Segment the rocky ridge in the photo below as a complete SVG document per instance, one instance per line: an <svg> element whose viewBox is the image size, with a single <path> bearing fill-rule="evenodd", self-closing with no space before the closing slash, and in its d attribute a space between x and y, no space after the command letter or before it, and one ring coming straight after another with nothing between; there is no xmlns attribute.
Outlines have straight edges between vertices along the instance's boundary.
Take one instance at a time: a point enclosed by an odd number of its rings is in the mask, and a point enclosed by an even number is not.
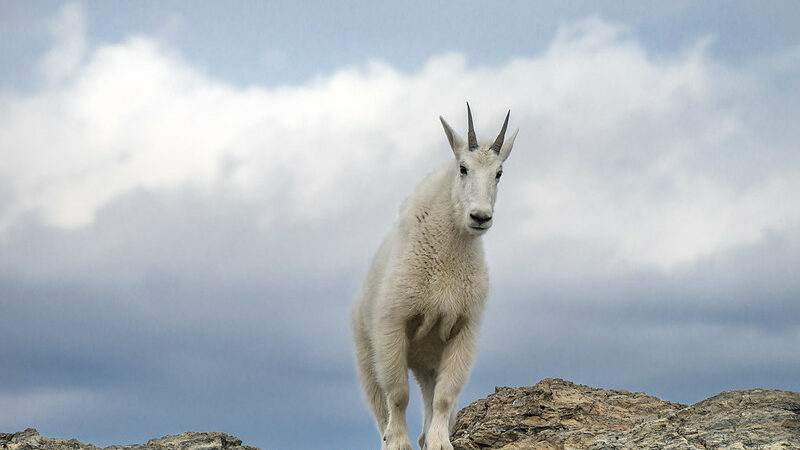
<svg viewBox="0 0 800 450"><path fill-rule="evenodd" d="M602 390L557 379L546 379L533 386L516 388L498 387L493 394L474 402L459 412L452 439L454 450L474 450L497 449L508 450L593 449L669 449L673 450L718 449L800 449L800 393L762 389L724 392L691 406L668 402L645 394L618 390ZM151 440L145 444L107 447L103 450L259 450L254 447L243 446L241 440L223 433L210 432L204 433L189 432ZM9 434L0 433L0 450L101 450L96 446L72 440L55 439L40 436L35 429Z"/></svg>
<svg viewBox="0 0 800 450"><path fill-rule="evenodd" d="M194 432L187 432L179 435L167 436L149 441L145 444L127 445L115 445L103 448L103 450L222 450L259 450L255 447L243 446L241 440L223 433L215 432L198 433ZM73 439L69 440L48 438L40 436L36 430L30 428L21 432L10 434L0 433L0 450L60 450L64 449L85 450L100 450L100 448L90 444L85 444Z"/></svg>
<svg viewBox="0 0 800 450"><path fill-rule="evenodd" d="M667 449L684 450L725 448L730 449L800 449L800 393L761 389L724 392L691 406L663 401L643 393L597 389L558 379L545 379L534 386L518 388L497 387L494 394L471 404L459 412L452 439L455 450L501 449L506 450L529 449Z"/></svg>

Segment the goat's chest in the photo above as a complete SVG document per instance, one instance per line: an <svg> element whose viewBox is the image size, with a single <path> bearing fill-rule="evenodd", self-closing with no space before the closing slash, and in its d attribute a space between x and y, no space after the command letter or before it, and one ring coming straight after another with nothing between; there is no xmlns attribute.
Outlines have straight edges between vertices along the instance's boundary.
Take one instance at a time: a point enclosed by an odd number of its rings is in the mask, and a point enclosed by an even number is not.
<svg viewBox="0 0 800 450"><path fill-rule="evenodd" d="M457 248L456 244L444 245L420 236L406 252L401 276L403 288L408 289L413 297L421 298L428 302L447 304L456 304L485 297L486 288L488 284L488 275L480 247L472 248Z"/></svg>
<svg viewBox="0 0 800 450"><path fill-rule="evenodd" d="M448 261L427 261L427 263L413 266L413 271L407 279L406 287L415 299L420 312L445 314L465 312L483 303L486 296L488 284L488 275L482 262Z"/></svg>
<svg viewBox="0 0 800 450"><path fill-rule="evenodd" d="M467 324L478 319L486 299L488 283L488 276L482 260L474 261L443 261L439 259L432 259L423 264L409 265L415 270L409 274L404 288L408 290L410 303L406 305L409 316L405 326L409 344L408 351L408 363L410 368L428 369L437 367L447 345Z"/></svg>

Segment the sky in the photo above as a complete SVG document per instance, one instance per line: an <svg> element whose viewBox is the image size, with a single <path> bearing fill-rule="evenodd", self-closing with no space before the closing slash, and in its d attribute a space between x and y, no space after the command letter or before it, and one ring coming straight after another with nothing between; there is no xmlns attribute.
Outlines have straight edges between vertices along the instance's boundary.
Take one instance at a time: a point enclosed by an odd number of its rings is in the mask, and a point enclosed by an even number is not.
<svg viewBox="0 0 800 450"><path fill-rule="evenodd" d="M510 127L521 129L500 185L493 227L484 238L491 283L474 370L459 400L462 406L493 392L494 386L527 386L552 376L596 387L643 391L669 401L691 404L725 390L761 387L800 391L800 126L800 6L795 2L276 2L0 2L0 361L0 433L36 427L42 435L105 445L137 443L185 431L221 430L264 449L369 449L380 442L356 379L349 325L349 307L376 249L391 226L401 202L425 175L452 158L438 115L466 135L465 100L472 106L478 138L492 139L510 108ZM419 401L415 390L408 413L413 442L420 430Z"/></svg>

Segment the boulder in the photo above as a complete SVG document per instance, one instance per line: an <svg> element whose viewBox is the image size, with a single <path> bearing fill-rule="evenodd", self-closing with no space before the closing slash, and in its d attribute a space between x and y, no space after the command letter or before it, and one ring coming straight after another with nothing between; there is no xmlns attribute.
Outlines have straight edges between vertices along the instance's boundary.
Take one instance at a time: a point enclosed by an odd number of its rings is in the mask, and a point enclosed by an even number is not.
<svg viewBox="0 0 800 450"><path fill-rule="evenodd" d="M534 386L517 388L498 387L493 394L474 402L459 412L452 439L455 450L501 449L505 450L532 449L695 449L721 448L742 449L800 449L800 393L761 389L725 392L690 406L664 401L652 396L620 390L605 390L579 385L559 379L545 379Z"/></svg>

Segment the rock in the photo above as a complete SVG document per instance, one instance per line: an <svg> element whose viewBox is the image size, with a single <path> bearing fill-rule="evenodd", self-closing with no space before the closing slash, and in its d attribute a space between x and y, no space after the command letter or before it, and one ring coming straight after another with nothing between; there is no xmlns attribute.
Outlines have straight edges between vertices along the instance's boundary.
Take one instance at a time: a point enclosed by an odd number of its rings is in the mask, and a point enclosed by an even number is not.
<svg viewBox="0 0 800 450"><path fill-rule="evenodd" d="M98 447L88 444L81 443L74 439L70 440L56 439L41 437L35 429L29 428L23 431L11 434L4 433L0 433L0 449L7 450L58 450L67 449L90 450L100 450Z"/></svg>
<svg viewBox="0 0 800 450"><path fill-rule="evenodd" d="M190 432L186 432L179 435L168 436L158 439L149 440L148 443L139 445L115 446L106 447L104 450L214 450L218 449L233 450L259 450L255 447L247 446L242 446L242 441L236 438L223 433L215 432L206 432L202 433Z"/></svg>
<svg viewBox="0 0 800 450"><path fill-rule="evenodd" d="M473 403L459 412L452 439L455 450L501 449L506 450L529 449L692 449L723 448L746 449L800 449L800 393L760 389L725 392L690 406L667 402L641 393L593 388L558 379L545 379L534 386L518 388L497 387L494 394Z"/></svg>
<svg viewBox="0 0 800 450"><path fill-rule="evenodd" d="M587 449L598 450L627 449L755 449L770 450L800 449L800 393L761 389L741 391L727 391L691 406L667 402L648 395L619 390L603 390L575 384L559 379L545 379L534 386L518 388L498 387L494 393L471 404L459 412L452 440L454 450L484 450L488 449L521 450ZM241 440L223 433L211 432L201 433L188 432L151 440L145 444L106 447L105 450L259 450L255 447L243 446ZM0 450L101 450L95 446L72 440L54 439L40 436L34 428L11 434L0 433Z"/></svg>
<svg viewBox="0 0 800 450"><path fill-rule="evenodd" d="M217 432L207 432L201 433L187 432L182 434L150 440L146 444L126 445L116 445L107 447L103 450L215 450L219 449L232 450L259 450L255 447L242 446L242 441L226 434ZM83 444L74 439L68 440L48 438L40 436L36 430L29 428L24 431L11 434L0 433L0 450L60 450L65 449L88 450L100 450L99 447L89 444Z"/></svg>

